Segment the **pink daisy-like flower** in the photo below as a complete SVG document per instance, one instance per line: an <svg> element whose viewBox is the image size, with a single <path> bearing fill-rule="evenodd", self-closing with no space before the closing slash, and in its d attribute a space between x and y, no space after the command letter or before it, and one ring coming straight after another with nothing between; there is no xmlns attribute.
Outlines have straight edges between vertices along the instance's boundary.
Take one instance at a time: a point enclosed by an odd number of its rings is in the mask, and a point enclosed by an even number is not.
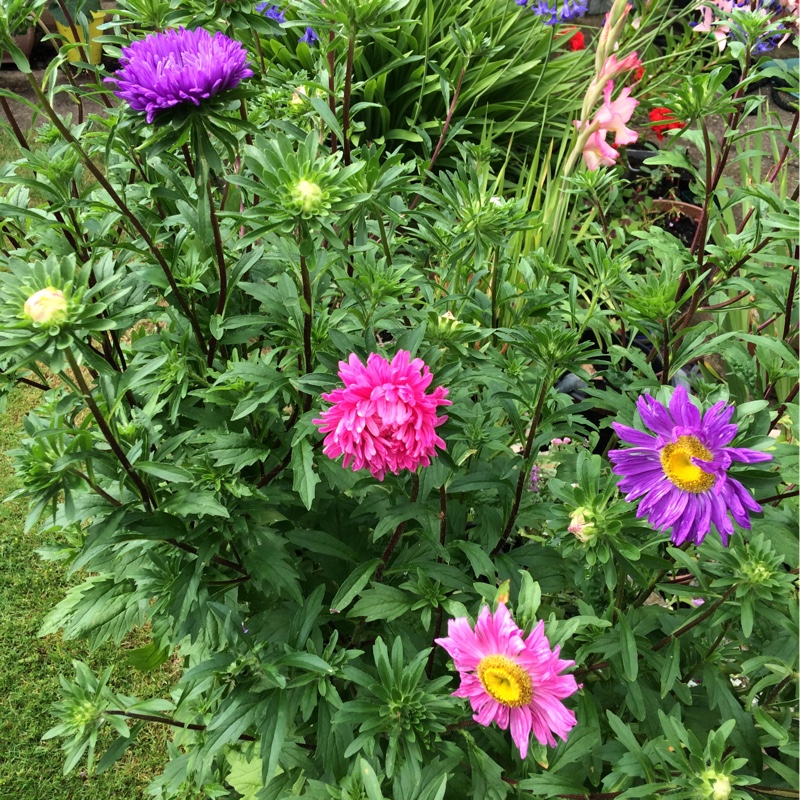
<svg viewBox="0 0 800 800"><path fill-rule="evenodd" d="M528 637L523 640L523 632L515 623L505 605L501 603L493 615L487 605L481 609L474 631L465 617L448 621L448 637L434 640L450 654L461 677L461 684L453 696L470 699L475 721L485 726L495 721L502 730L510 729L512 738L523 760L527 754L531 732L540 744L556 745L554 734L564 740L577 722L574 712L566 708L561 701L576 692L579 687L573 675L559 675L564 669L574 665L573 661L559 659L559 646L553 650L544 634L544 622L540 621Z"/></svg>
<svg viewBox="0 0 800 800"><path fill-rule="evenodd" d="M322 396L324 400L334 404L313 421L326 436L324 442L324 453L332 459L344 454L343 466L357 471L367 466L374 477L382 481L387 471L397 474L402 470L414 470L420 465L428 466L438 447L445 450L445 443L434 430L447 420L447 416L436 416L436 406L452 404L446 397L449 389L437 387L428 395L425 391L434 377L421 359L411 359L409 351L400 350L390 362L380 354L369 354L366 367L355 354L351 354L347 363L339 362L339 375L346 386Z"/></svg>
<svg viewBox="0 0 800 800"><path fill-rule="evenodd" d="M751 528L748 511L758 512L762 508L740 482L728 476L727 471L733 462L755 463L771 460L770 454L744 448L727 447L738 432L738 426L729 422L735 407L720 400L703 414L692 402L685 387L678 387L672 394L668 408L647 394L637 400L637 407L642 420L654 435L617 423L613 427L620 439L635 447L610 451L609 457L614 465L614 472L622 477L618 484L629 502L642 497L636 517L645 516L654 527L662 530L672 528L672 543L679 545L688 540L700 545L714 523L725 547L734 530L728 514L744 529Z"/></svg>

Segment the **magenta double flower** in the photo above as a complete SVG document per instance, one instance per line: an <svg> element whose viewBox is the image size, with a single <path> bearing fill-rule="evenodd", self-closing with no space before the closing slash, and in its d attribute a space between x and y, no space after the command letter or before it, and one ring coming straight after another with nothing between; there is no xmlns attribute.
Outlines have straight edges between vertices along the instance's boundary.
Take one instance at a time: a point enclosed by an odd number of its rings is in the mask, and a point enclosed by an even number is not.
<svg viewBox="0 0 800 800"><path fill-rule="evenodd" d="M437 416L437 406L452 404L446 398L449 389L439 386L427 395L426 390L434 378L421 359L411 359L409 352L401 350L389 361L381 355L371 353L365 366L355 354L351 354L348 361L339 363L339 374L345 386L321 397L333 405L313 421L326 436L323 453L334 459L344 454L343 467L358 470L367 467L380 482L388 471L397 474L403 470L415 470L419 465L428 466L438 447L444 449L445 443L434 430L447 420L447 416Z"/></svg>

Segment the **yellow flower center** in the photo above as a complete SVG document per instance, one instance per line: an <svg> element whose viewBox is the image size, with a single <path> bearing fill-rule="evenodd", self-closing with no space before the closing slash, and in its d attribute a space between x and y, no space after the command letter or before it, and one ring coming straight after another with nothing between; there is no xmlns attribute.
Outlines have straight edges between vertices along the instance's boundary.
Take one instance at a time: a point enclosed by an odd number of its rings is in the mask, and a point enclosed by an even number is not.
<svg viewBox="0 0 800 800"><path fill-rule="evenodd" d="M493 699L505 706L514 708L530 704L533 695L533 691L530 676L526 670L505 656L499 655L485 656L477 665L477 674L482 686Z"/></svg>
<svg viewBox="0 0 800 800"><path fill-rule="evenodd" d="M713 474L705 471L693 463L692 459L697 458L708 462L713 459L712 453L694 436L685 435L679 437L676 442L665 445L660 452L661 465L667 478L676 486L682 490L696 494L703 493L715 485L716 478Z"/></svg>

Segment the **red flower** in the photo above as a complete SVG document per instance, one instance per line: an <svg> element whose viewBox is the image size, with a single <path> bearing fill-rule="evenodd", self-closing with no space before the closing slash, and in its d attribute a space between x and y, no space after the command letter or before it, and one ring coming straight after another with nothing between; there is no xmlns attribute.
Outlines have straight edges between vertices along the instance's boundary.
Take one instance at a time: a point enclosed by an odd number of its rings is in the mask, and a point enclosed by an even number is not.
<svg viewBox="0 0 800 800"><path fill-rule="evenodd" d="M582 31L578 31L569 39L568 44L569 48L572 52L583 50L585 49L585 39L584 35Z"/></svg>
<svg viewBox="0 0 800 800"><path fill-rule="evenodd" d="M642 66L640 66L635 69L635 81L637 82L641 81L644 76L645 72L645 68Z"/></svg>
<svg viewBox="0 0 800 800"><path fill-rule="evenodd" d="M664 131L674 129L681 129L685 127L685 124L676 119L671 109L664 107L656 107L649 112L649 118L652 123L664 123L662 124L653 124L652 129L656 134L660 142L664 138Z"/></svg>

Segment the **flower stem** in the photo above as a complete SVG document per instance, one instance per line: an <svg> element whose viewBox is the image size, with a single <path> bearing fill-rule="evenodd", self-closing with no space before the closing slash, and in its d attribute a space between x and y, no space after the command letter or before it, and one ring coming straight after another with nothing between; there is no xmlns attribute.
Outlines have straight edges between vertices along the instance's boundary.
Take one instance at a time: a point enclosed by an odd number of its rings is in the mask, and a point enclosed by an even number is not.
<svg viewBox="0 0 800 800"><path fill-rule="evenodd" d="M462 67L441 134L433 153L427 171L431 171L444 145L446 138L457 104L460 94L464 78L469 62L467 59ZM421 195L417 194L412 201L408 210L414 210L421 199ZM425 179L423 175L423 184Z"/></svg>
<svg viewBox="0 0 800 800"><path fill-rule="evenodd" d="M103 712L108 715L119 716L141 721L156 723L189 730L202 731L206 730L207 726L203 724L189 723L185 723L175 719L161 716L142 714L122 710L110 709ZM246 734L241 734L238 738L242 741L256 741L256 737Z"/></svg>
<svg viewBox="0 0 800 800"><path fill-rule="evenodd" d="M381 582L382 578L389 560L405 529L407 522L400 522L395 530L381 557L381 562L377 567L374 578L376 581ZM412 504L416 502L419 493L420 481L418 473L414 472L412 475L412 486L409 499Z"/></svg>
<svg viewBox="0 0 800 800"><path fill-rule="evenodd" d="M335 81L335 58L333 50L334 34L331 30L329 40L329 48L327 53L328 69L329 76L328 80L329 86L329 106L334 119L336 116ZM336 153L337 149L337 141L334 131L330 132L330 149L332 154Z"/></svg>
<svg viewBox="0 0 800 800"><path fill-rule="evenodd" d="M441 603L439 603L437 610L431 644L431 651L429 655L426 667L426 674L429 680L432 676L435 656L435 640L440 637L443 614L443 608ZM440 523L439 540L440 546L444 549L446 541L447 523L447 503L446 488L443 482L439 489L440 509L439 517ZM437 564L442 563L441 555L437 557Z"/></svg>
<svg viewBox="0 0 800 800"><path fill-rule="evenodd" d="M145 242L161 268L176 299L192 328L198 344L202 350L206 350L205 341L196 316L182 295L172 272L162 253L138 218L119 195L102 172L95 164L72 133L64 124L55 111L32 73L26 73L27 78L42 108L61 135L76 149L84 164Z"/></svg>
<svg viewBox="0 0 800 800"><path fill-rule="evenodd" d="M5 96L0 95L0 106L9 122L15 137L21 148L31 151L31 149L26 139L19 126L10 106L7 101Z"/></svg>
<svg viewBox="0 0 800 800"><path fill-rule="evenodd" d="M349 32L348 46L346 62L345 81L342 110L343 154L343 159L345 166L350 165L351 161L350 153L351 149L349 129L350 127L350 108L354 59L354 53L356 37L356 31L355 28Z"/></svg>
<svg viewBox="0 0 800 800"><path fill-rule="evenodd" d="M210 181L206 181L209 206L210 219L214 238L219 278L219 294L215 313L218 317L223 314L227 298L227 271L218 219L215 208L215 204L211 188ZM217 342L216 338L212 335L209 343L207 365L212 367Z"/></svg>
<svg viewBox="0 0 800 800"><path fill-rule="evenodd" d="M142 479L136 472L112 432L106 420L94 399L87 385L82 372L71 350L67 349L65 354L76 383L88 407L95 419L104 437L125 471L138 489L145 507L149 511L156 505L148 488Z"/></svg>
<svg viewBox="0 0 800 800"><path fill-rule="evenodd" d="M514 526L520 507L524 489L529 477L531 464L530 460L533 444L538 428L546 396L549 390L549 381L546 376L543 380L541 389L523 454L523 463L518 480L513 505L507 522L499 541L491 552L491 556L497 555L504 547Z"/></svg>

